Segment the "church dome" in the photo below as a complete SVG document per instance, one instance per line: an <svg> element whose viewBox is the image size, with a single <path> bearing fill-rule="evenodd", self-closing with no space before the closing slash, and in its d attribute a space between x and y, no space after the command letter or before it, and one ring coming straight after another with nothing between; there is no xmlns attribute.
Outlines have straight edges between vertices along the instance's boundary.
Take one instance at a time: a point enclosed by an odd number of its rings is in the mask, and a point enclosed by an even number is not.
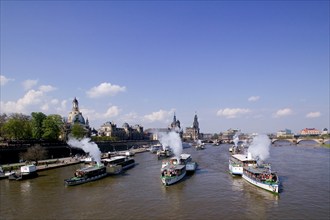
<svg viewBox="0 0 330 220"><path fill-rule="evenodd" d="M85 123L85 119L84 118L81 114L77 114L73 116L72 121L74 123L86 124Z"/></svg>
<svg viewBox="0 0 330 220"><path fill-rule="evenodd" d="M127 123L125 123L121 126L124 128L129 128L129 124Z"/></svg>

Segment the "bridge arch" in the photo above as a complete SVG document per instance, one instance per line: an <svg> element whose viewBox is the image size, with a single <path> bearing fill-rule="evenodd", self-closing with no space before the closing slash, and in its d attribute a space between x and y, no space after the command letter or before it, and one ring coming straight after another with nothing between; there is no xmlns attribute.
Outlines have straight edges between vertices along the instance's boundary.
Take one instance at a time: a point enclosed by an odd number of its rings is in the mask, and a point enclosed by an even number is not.
<svg viewBox="0 0 330 220"><path fill-rule="evenodd" d="M289 142L293 144L296 144L296 139L272 139L271 142L273 145L275 142L282 141Z"/></svg>
<svg viewBox="0 0 330 220"><path fill-rule="evenodd" d="M324 143L329 142L330 139L315 138L313 139L297 139L297 144L298 144L303 141L313 141L319 144L326 144Z"/></svg>

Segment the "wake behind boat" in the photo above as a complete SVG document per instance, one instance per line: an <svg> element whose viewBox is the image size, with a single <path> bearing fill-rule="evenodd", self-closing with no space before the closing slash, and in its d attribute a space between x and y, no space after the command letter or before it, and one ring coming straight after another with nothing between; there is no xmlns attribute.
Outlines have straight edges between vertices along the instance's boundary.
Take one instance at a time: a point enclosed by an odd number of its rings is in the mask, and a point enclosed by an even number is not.
<svg viewBox="0 0 330 220"><path fill-rule="evenodd" d="M65 184L65 185L70 186L78 185L81 184L97 180L107 176L106 167L103 165L92 165L94 166L90 166L76 170L74 177L64 180Z"/></svg>
<svg viewBox="0 0 330 220"><path fill-rule="evenodd" d="M279 192L279 179L276 173L272 171L270 165L254 165L256 166L244 167L243 169L243 173L242 177L250 183L256 186L276 194L280 193Z"/></svg>

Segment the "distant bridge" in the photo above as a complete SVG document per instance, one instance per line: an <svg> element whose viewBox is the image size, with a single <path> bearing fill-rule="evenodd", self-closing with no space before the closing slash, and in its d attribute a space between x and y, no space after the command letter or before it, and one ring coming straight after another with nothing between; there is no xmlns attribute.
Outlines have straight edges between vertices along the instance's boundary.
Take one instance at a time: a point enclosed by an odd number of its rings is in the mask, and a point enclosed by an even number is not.
<svg viewBox="0 0 330 220"><path fill-rule="evenodd" d="M311 138L304 138L298 137L300 138L273 138L271 139L271 143L273 144L278 141L286 141L290 142L294 144L298 144L303 141L313 141L319 144L325 144L325 143L330 141L330 138L317 138L319 137Z"/></svg>

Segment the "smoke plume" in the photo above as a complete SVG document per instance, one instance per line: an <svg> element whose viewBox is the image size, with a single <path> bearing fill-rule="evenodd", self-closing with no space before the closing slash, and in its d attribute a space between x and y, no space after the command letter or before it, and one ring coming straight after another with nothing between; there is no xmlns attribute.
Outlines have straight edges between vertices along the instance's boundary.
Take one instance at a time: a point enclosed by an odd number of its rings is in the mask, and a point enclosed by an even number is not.
<svg viewBox="0 0 330 220"><path fill-rule="evenodd" d="M183 149L181 139L178 133L174 131L172 131L168 133L160 133L160 140L159 140L163 147L163 149L164 151L166 147L170 147L173 151L173 152L177 158L178 157L181 155Z"/></svg>
<svg viewBox="0 0 330 220"><path fill-rule="evenodd" d="M90 142L90 138L84 138L81 140L80 140L73 138L69 138L68 142L67 143L72 147L79 148L83 150L91 156L97 163L99 166L101 163L101 152L98 147L96 143L92 142Z"/></svg>
<svg viewBox="0 0 330 220"><path fill-rule="evenodd" d="M251 153L252 157L258 161L260 161L258 160L264 161L269 157L269 153L271 142L268 136L266 135L258 135L254 137L252 142L248 149L248 152Z"/></svg>
<svg viewBox="0 0 330 220"><path fill-rule="evenodd" d="M238 132L236 133L235 134L233 138L233 141L235 145L235 147L237 147L239 140L239 133Z"/></svg>

